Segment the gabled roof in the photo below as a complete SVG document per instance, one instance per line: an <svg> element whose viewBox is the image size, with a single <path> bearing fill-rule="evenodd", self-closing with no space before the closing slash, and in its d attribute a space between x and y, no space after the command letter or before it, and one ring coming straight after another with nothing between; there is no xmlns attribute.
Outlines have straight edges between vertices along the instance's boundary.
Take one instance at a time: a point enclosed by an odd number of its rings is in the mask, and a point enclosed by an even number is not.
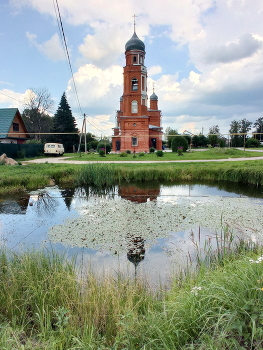
<svg viewBox="0 0 263 350"><path fill-rule="evenodd" d="M2 108L4 109L0 109L0 138L6 138L11 125L16 114L18 110L17 108Z"/></svg>
<svg viewBox="0 0 263 350"><path fill-rule="evenodd" d="M25 127L25 126L19 111L18 108L0 108L0 138L6 138L8 137L8 133L15 117L17 113L21 120L21 124ZM25 130L26 132L26 127Z"/></svg>

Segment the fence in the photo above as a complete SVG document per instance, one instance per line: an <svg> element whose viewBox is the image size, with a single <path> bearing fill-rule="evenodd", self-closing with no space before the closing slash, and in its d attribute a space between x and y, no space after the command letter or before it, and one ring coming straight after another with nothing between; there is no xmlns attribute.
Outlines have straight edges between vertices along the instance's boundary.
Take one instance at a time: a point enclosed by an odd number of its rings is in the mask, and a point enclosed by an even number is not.
<svg viewBox="0 0 263 350"><path fill-rule="evenodd" d="M17 158L32 157L37 156L44 153L44 144L16 144L0 143L0 155L4 153L10 158Z"/></svg>

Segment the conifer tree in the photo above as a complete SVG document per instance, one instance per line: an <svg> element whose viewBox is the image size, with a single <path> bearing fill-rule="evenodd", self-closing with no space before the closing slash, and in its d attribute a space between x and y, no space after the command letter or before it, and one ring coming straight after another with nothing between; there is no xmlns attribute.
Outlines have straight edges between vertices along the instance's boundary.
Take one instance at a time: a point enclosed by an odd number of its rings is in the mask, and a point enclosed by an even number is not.
<svg viewBox="0 0 263 350"><path fill-rule="evenodd" d="M54 135L52 138L54 142L63 143L65 152L72 152L73 148L73 144L77 148L79 136L71 133L79 133L77 128L75 119L72 114L72 112L67 100L65 92L64 92L61 98L61 100L53 119L53 126L52 133L69 133L64 135Z"/></svg>

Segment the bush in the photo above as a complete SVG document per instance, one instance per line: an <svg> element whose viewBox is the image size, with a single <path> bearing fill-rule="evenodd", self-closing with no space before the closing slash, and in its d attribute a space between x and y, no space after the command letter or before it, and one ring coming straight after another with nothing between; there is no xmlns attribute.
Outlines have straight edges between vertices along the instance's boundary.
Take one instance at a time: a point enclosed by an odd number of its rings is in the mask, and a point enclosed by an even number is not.
<svg viewBox="0 0 263 350"><path fill-rule="evenodd" d="M250 148L256 148L260 147L260 143L259 140L258 140L254 138L250 138L248 139L247 139L245 143L245 147Z"/></svg>
<svg viewBox="0 0 263 350"><path fill-rule="evenodd" d="M188 142L186 138L182 136L177 136L173 138L172 143L172 152L177 152L179 147L183 147L183 151L185 152L188 148Z"/></svg>
<svg viewBox="0 0 263 350"><path fill-rule="evenodd" d="M98 145L99 141L95 140L93 141L91 141L87 143L87 149L92 149L96 150ZM105 148L105 143L104 146Z"/></svg>
<svg viewBox="0 0 263 350"><path fill-rule="evenodd" d="M159 150L156 152L156 156L159 157L163 157L164 153L162 150Z"/></svg>
<svg viewBox="0 0 263 350"><path fill-rule="evenodd" d="M121 152L120 155L120 157L127 157L128 156L127 152Z"/></svg>
<svg viewBox="0 0 263 350"><path fill-rule="evenodd" d="M106 149L102 148L98 150L100 158L101 157L105 157L105 150Z"/></svg>
<svg viewBox="0 0 263 350"><path fill-rule="evenodd" d="M141 152L137 155L140 157L144 156L146 154L143 152Z"/></svg>
<svg viewBox="0 0 263 350"><path fill-rule="evenodd" d="M126 150L127 155L128 154L131 154L131 150Z"/></svg>
<svg viewBox="0 0 263 350"><path fill-rule="evenodd" d="M154 153L155 152L155 148L154 147L150 147L149 151L150 153Z"/></svg>
<svg viewBox="0 0 263 350"><path fill-rule="evenodd" d="M110 153L111 151L111 145L108 143L106 142L105 144L105 141L100 141L97 146L97 151L99 152L100 149L104 149L104 151L106 146L106 154Z"/></svg>

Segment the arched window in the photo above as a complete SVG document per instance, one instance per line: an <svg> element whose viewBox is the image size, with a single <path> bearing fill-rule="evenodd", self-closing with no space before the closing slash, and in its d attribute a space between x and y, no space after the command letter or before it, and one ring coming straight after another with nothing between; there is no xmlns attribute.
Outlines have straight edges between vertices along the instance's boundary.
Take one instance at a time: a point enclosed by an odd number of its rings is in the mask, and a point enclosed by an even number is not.
<svg viewBox="0 0 263 350"><path fill-rule="evenodd" d="M132 78L132 91L137 91L138 89L138 80L136 78Z"/></svg>
<svg viewBox="0 0 263 350"><path fill-rule="evenodd" d="M133 63L136 63L137 61L137 57L135 56L133 56Z"/></svg>
<svg viewBox="0 0 263 350"><path fill-rule="evenodd" d="M132 100L131 108L131 112L134 113L138 113L138 102L134 100L133 102Z"/></svg>

